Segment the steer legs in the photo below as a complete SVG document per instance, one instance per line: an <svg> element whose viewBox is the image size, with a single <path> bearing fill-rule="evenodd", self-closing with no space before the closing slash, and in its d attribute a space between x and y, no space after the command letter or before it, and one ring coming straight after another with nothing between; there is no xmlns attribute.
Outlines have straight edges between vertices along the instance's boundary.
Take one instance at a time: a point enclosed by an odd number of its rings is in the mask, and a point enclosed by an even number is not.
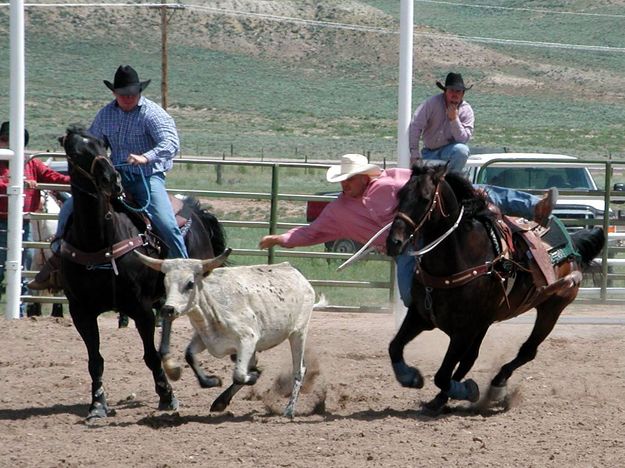
<svg viewBox="0 0 625 468"><path fill-rule="evenodd" d="M293 387L289 401L283 415L292 419L294 415L294 411L306 370L304 363L304 353L307 330L302 331L296 331L289 336L289 341L292 355L293 375Z"/></svg>

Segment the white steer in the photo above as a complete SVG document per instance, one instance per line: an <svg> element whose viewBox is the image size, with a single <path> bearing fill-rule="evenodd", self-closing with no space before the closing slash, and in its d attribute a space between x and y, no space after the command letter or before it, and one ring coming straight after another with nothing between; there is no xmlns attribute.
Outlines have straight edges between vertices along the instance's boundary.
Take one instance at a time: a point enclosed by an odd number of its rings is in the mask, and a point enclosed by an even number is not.
<svg viewBox="0 0 625 468"><path fill-rule="evenodd" d="M137 253L144 263L165 274L166 302L161 311L164 318L160 352L168 375L175 381L180 377L181 369L169 355L169 336L172 320L181 315L188 315L195 332L185 352L186 360L194 371L201 386L205 388L221 385L221 379L214 376L207 377L197 363L194 355L205 349L215 357L236 356L236 363L233 375L233 384L217 398L211 407L211 411L223 411L237 391L244 385L253 385L261 374L256 367L256 352L269 349L288 339L290 344L293 366L293 390L284 414L293 418L294 409L305 372L304 359L304 349L310 316L314 306L315 294L313 288L303 275L288 263L264 265L216 268L224 263L232 249L228 249L217 258L207 260L185 259L157 260Z"/></svg>

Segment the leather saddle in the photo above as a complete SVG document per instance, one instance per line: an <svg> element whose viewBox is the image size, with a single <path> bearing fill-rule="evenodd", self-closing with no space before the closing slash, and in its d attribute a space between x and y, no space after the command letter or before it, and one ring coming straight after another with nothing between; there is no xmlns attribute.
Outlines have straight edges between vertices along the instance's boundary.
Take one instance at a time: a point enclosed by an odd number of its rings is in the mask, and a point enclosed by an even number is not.
<svg viewBox="0 0 625 468"><path fill-rule="evenodd" d="M499 221L497 226L509 252L509 258L524 265L530 270L536 286L548 286L556 281L554 266L573 256L579 255L574 248L572 241L565 227L559 219L552 216L546 228L536 223L520 218L511 217L504 215Z"/></svg>

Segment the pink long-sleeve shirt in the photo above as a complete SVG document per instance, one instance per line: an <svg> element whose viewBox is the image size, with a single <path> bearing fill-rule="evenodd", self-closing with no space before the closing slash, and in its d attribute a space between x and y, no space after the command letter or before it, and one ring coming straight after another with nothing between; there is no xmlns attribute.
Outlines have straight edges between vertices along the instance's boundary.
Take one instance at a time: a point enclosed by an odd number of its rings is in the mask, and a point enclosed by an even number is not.
<svg viewBox="0 0 625 468"><path fill-rule="evenodd" d="M294 228L280 236L281 244L288 248L313 245L342 238L348 238L364 244L383 227L390 222L395 216L397 204L397 193L406 183L410 179L411 170L398 168L383 171L381 175L371 181L360 198L347 197L343 194L326 206L318 217L309 225ZM372 245L384 253L388 231L377 239Z"/></svg>
<svg viewBox="0 0 625 468"><path fill-rule="evenodd" d="M423 139L423 147L430 149L437 149L450 143L466 143L472 138L474 127L474 113L470 105L464 100L458 108L458 117L453 121L449 121L447 116L444 92L426 100L416 109L409 127L409 144L412 160L421 158L419 140Z"/></svg>

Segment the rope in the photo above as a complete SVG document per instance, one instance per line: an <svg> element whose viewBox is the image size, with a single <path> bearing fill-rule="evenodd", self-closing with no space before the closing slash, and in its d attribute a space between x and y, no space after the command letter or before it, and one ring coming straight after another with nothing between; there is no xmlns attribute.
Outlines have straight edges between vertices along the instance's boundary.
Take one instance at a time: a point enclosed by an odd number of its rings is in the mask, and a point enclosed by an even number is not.
<svg viewBox="0 0 625 468"><path fill-rule="evenodd" d="M151 202L151 194L143 171L140 171L140 175L146 195L146 201L143 207L137 208L131 206L126 203L124 198L120 196L119 199L124 207L134 212L147 212L147 208ZM117 169L133 165L127 163L119 164L113 166ZM136 173L128 172L123 173L132 180Z"/></svg>

